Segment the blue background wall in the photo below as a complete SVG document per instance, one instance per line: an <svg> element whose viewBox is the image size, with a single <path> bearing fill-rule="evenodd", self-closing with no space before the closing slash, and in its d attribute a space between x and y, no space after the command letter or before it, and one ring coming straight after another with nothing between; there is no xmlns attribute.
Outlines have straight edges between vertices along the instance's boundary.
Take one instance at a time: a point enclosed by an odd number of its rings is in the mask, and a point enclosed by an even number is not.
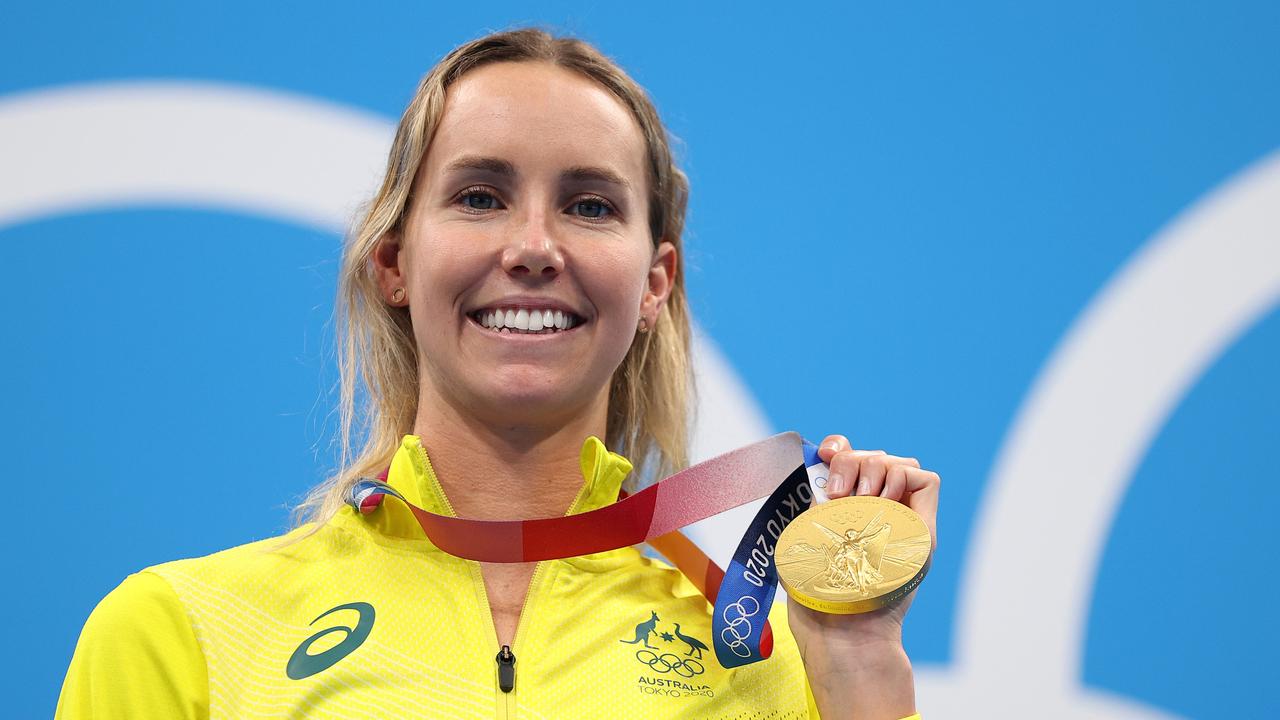
<svg viewBox="0 0 1280 720"><path fill-rule="evenodd" d="M814 437L842 431L859 444L918 456L945 478L938 559L909 619L908 648L918 667L947 667L964 552L992 461L1030 384L1071 322L1116 269L1186 206L1280 145L1280 5L1273 3L1072 3L1055 9L994 2L767 8L691 4L655 15L617 4L377 5L223 3L204 9L160 3L45 3L6 7L0 27L0 99L58 85L137 79L217 81L303 94L397 119L422 73L453 46L489 30L535 21L592 40L650 90L682 149L693 190L688 236L694 312L754 392L774 426ZM193 208L130 206L41 217L0 228L1 432L11 493L2 613L9 620L0 683L14 716L49 716L81 625L96 602L128 573L163 560L202 554L283 531L291 504L333 464L331 309L339 236L263 219ZM1269 660L1280 633L1270 607L1278 583L1265 569L1279 484L1272 455L1280 438L1280 318L1272 311L1210 369L1178 408L1141 463L1107 546L1090 617L1083 677L1092 686L1190 718L1280 714ZM1196 518L1227 506L1249 508L1205 549ZM21 184L0 159L0 190Z"/></svg>

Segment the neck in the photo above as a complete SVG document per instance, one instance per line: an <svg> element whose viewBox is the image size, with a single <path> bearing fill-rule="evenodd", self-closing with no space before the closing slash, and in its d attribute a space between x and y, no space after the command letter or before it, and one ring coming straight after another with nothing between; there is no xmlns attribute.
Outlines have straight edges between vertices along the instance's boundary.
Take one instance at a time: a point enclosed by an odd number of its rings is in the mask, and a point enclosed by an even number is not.
<svg viewBox="0 0 1280 720"><path fill-rule="evenodd" d="M488 421L469 411L465 412L423 382L413 432L422 438L438 480L458 517L486 520L505 520L553 517L566 513L584 484L579 459L583 441L590 435L605 438L607 414L607 394L603 394L584 411L543 423Z"/></svg>

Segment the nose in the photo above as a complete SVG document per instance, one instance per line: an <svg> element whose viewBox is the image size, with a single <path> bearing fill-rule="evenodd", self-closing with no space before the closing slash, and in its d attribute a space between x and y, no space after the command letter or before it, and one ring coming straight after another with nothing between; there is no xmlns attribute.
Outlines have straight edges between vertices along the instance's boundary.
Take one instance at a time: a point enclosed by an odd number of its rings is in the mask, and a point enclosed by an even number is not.
<svg viewBox="0 0 1280 720"><path fill-rule="evenodd" d="M553 231L548 225L548 218L543 213L530 213L519 226L515 227L502 254L502 267L510 275L525 278L552 278L562 272L564 267L564 258Z"/></svg>

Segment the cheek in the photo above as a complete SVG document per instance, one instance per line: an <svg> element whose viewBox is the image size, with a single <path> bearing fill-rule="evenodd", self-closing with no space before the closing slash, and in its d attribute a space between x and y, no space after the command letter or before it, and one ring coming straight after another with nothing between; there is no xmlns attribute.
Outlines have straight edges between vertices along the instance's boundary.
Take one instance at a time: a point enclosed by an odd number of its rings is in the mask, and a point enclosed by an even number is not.
<svg viewBox="0 0 1280 720"><path fill-rule="evenodd" d="M643 294L647 285L647 256L615 256L593 258L579 263L579 275L586 291L603 319L614 325L630 316L637 314Z"/></svg>
<svg viewBox="0 0 1280 720"><path fill-rule="evenodd" d="M474 232L468 232L453 228L443 227L426 229L413 238L410 248L410 284L414 286L420 298L436 306L446 297L456 298L461 288L483 276L490 269L491 259L483 251L483 242L478 242Z"/></svg>

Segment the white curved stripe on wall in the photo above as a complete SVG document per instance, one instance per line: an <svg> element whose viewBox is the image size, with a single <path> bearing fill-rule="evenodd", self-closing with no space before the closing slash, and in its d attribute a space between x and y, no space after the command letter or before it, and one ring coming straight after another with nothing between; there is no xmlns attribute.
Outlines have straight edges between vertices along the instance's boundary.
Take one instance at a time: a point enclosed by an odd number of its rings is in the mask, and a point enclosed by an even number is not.
<svg viewBox="0 0 1280 720"><path fill-rule="evenodd" d="M694 348L694 373L697 390L696 406L691 443L691 461L695 462L716 456L773 434L770 424L751 393L710 337L695 324L693 336ZM683 532L722 567L727 567L738 544L753 518L766 501L762 498L687 526ZM777 597L781 600L785 595L780 592Z"/></svg>
<svg viewBox="0 0 1280 720"><path fill-rule="evenodd" d="M0 194L0 227L41 217L99 208L166 205L232 210L342 233L357 207L377 186L394 128L382 117L331 103L253 88L206 83L136 82L61 87L0 98L0 158L4 158L4 192Z"/></svg>
<svg viewBox="0 0 1280 720"><path fill-rule="evenodd" d="M1081 687L1084 645L1096 574L1117 511L1139 462L1182 398L1217 358L1280 301L1280 155L1277 151L1192 206L1138 252L1096 296L1061 342L1027 397L998 456L974 529L959 592L955 660L949 672L928 672L922 678L938 717L1161 717L1157 712Z"/></svg>

